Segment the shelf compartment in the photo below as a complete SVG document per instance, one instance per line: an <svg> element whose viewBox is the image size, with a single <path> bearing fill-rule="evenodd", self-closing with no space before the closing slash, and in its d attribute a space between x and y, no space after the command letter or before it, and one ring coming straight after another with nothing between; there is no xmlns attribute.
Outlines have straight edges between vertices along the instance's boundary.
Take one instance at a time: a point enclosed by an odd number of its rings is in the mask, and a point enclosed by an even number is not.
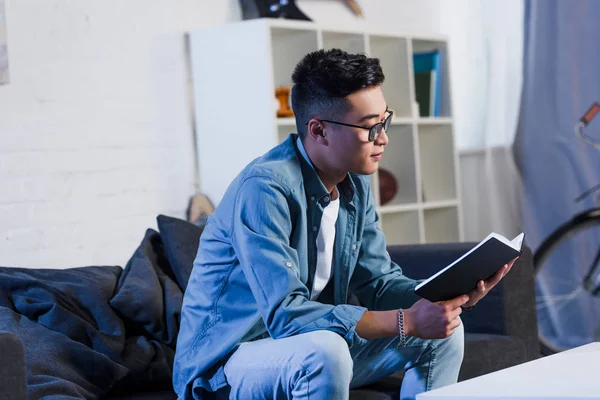
<svg viewBox="0 0 600 400"><path fill-rule="evenodd" d="M298 63L307 53L318 50L318 36L316 30L310 30L292 29L271 27L272 57L274 80L274 87L292 87L292 81L291 76L295 67Z"/></svg>
<svg viewBox="0 0 600 400"><path fill-rule="evenodd" d="M419 211L408 211L406 212L397 212L380 214L381 227L386 237L386 241L387 245L416 244L420 242L419 223Z"/></svg>
<svg viewBox="0 0 600 400"><path fill-rule="evenodd" d="M452 118L446 117L423 117L417 119L417 123L425 125L427 124L440 125L444 125L442 124L450 125L453 123Z"/></svg>
<svg viewBox="0 0 600 400"><path fill-rule="evenodd" d="M424 225L425 241L428 243L456 242L460 241L460 236L457 207L447 207L443 208L424 209Z"/></svg>
<svg viewBox="0 0 600 400"><path fill-rule="evenodd" d="M417 203L417 197L416 167L414 149L414 141L412 125L392 125L387 133L389 141L379 165L379 168L388 171L396 181L397 187L396 193L390 201L384 204L378 203L383 206L391 206L412 203ZM379 190L383 184L385 191L386 177L382 172L378 171L378 176Z"/></svg>
<svg viewBox="0 0 600 400"><path fill-rule="evenodd" d="M455 153L452 132L452 126L444 124L440 125L430 124L425 125L419 124L418 129L420 169L421 169L422 188L421 199L424 202L432 202L450 200L456 199Z"/></svg>
<svg viewBox="0 0 600 400"><path fill-rule="evenodd" d="M382 89L388 105L389 109L393 110L398 117L408 117L412 116L412 109L410 91L410 64L413 60L409 60L407 40L402 38L373 35L369 37L370 56L379 58L385 77Z"/></svg>
<svg viewBox="0 0 600 400"><path fill-rule="evenodd" d="M281 117L276 119L278 127L279 126L292 127L294 130L296 126L296 121L294 117Z"/></svg>
<svg viewBox="0 0 600 400"><path fill-rule="evenodd" d="M394 115L392 118L391 124L394 125L404 125L411 124L413 121L413 119L409 117L398 117Z"/></svg>
<svg viewBox="0 0 600 400"><path fill-rule="evenodd" d="M376 205L376 209L378 204L380 204L379 192L378 189L379 181L377 173L371 175L370 184L370 188L373 198L374 204Z"/></svg>
<svg viewBox="0 0 600 400"><path fill-rule="evenodd" d="M327 50L329 49L336 48L343 50L349 53L366 53L365 41L365 37L363 34L349 33L330 31L322 31L323 48Z"/></svg>
<svg viewBox="0 0 600 400"><path fill-rule="evenodd" d="M378 212L382 215L392 213L398 212L415 211L419 209L420 208L419 204L415 203L410 203L412 204L394 205L390 205L382 206L378 208Z"/></svg>
<svg viewBox="0 0 600 400"><path fill-rule="evenodd" d="M441 201L433 202L427 202L422 204L423 209L432 209L450 207L454 207L458 206L458 200L454 199L456 200Z"/></svg>
<svg viewBox="0 0 600 400"><path fill-rule="evenodd" d="M277 128L277 144L279 144L283 142L290 134L291 133L296 133L296 129L295 125L279 125Z"/></svg>
<svg viewBox="0 0 600 400"><path fill-rule="evenodd" d="M439 80L440 85L439 100L439 113L438 117L449 117L452 115L451 104L451 97L449 81L450 75L449 75L448 52L447 43L443 41L424 39L417 39L413 38L411 43L413 54L430 52L434 51L438 51L440 55L439 62L439 70L440 74L436 76L436 80ZM410 78L413 79L413 87L416 88L416 84L414 75ZM415 92L415 102L417 97ZM418 113L414 117L419 117ZM413 61L411 58L411 67Z"/></svg>

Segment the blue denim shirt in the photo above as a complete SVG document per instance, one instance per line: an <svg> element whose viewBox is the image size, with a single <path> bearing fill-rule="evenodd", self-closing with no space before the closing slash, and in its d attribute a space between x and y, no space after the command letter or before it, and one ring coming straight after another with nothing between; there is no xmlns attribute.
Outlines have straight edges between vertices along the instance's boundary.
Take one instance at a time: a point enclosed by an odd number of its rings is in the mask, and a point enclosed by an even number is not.
<svg viewBox="0 0 600 400"><path fill-rule="evenodd" d="M179 398L202 398L203 390L214 391L226 384L223 368L225 362L241 342L269 336L276 339L317 330L329 330L337 333L347 341L349 347L365 340L355 333L356 325L366 310L386 310L411 306L417 298L413 291L417 282L404 276L400 268L389 259L383 234L378 227L378 219L370 189L370 177L350 173L338 186L340 205L334 248L331 304L309 300L316 268L317 255L316 240L324 208L330 201L329 194L317 174L300 153L296 143L299 137L293 133L282 143L248 165L232 182L214 213L210 217L201 238L197 255L184 297L174 366L173 383ZM349 289L359 298L364 307L346 304Z"/></svg>

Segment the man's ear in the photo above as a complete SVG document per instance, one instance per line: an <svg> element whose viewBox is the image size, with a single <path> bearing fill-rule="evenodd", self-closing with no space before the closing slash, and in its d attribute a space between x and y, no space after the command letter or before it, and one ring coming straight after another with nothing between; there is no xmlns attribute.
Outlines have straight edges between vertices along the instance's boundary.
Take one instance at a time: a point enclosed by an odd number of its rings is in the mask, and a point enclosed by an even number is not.
<svg viewBox="0 0 600 400"><path fill-rule="evenodd" d="M327 145L328 143L326 136L325 128L323 122L313 118L309 121L307 129L307 134L311 136L316 141L321 144Z"/></svg>

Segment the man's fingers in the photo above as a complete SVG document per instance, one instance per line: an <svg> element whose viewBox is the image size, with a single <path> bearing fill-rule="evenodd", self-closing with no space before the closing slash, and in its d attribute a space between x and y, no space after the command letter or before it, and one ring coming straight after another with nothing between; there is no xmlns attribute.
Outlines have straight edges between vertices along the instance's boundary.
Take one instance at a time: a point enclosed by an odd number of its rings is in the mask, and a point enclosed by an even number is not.
<svg viewBox="0 0 600 400"><path fill-rule="evenodd" d="M503 275L505 275L509 272L514 264L518 259L520 257L516 257L507 264L507 268Z"/></svg>
<svg viewBox="0 0 600 400"><path fill-rule="evenodd" d="M453 330L457 328L457 327L461 325L461 323L462 323L460 318L456 318L450 323L449 327Z"/></svg>
<svg viewBox="0 0 600 400"><path fill-rule="evenodd" d="M476 291L480 293L485 293L486 287L486 285L484 281L479 281L477 286L477 290Z"/></svg>
<svg viewBox="0 0 600 400"><path fill-rule="evenodd" d="M450 321L451 321L458 318L462 312L463 311L461 307L457 307L457 308L452 310L448 313L448 317Z"/></svg>
<svg viewBox="0 0 600 400"><path fill-rule="evenodd" d="M447 327L446 330L446 337L447 337L451 336L456 328L461 325L461 321L460 318L454 318Z"/></svg>
<svg viewBox="0 0 600 400"><path fill-rule="evenodd" d="M498 284L503 277L508 273L518 258L518 256L508 263L504 265L493 275L486 280L478 282L476 288L471 291L468 296L467 301L472 300L472 305L476 304L480 299L484 297L487 293L489 291ZM446 309L450 310L454 309L457 303L453 303L454 299L446 303ZM457 305L459 306L467 302Z"/></svg>
<svg viewBox="0 0 600 400"><path fill-rule="evenodd" d="M460 307L460 306L464 304L469 300L469 296L467 295L462 295L453 299L442 302L442 306L443 304L445 306L447 310L453 310Z"/></svg>
<svg viewBox="0 0 600 400"><path fill-rule="evenodd" d="M506 264L501 268L491 277L485 282L485 286L489 288L493 287L501 280L508 270L508 264Z"/></svg>
<svg viewBox="0 0 600 400"><path fill-rule="evenodd" d="M506 272L505 271L505 275L511 270L515 262L517 261L518 257L512 260L512 261L508 263L508 268Z"/></svg>

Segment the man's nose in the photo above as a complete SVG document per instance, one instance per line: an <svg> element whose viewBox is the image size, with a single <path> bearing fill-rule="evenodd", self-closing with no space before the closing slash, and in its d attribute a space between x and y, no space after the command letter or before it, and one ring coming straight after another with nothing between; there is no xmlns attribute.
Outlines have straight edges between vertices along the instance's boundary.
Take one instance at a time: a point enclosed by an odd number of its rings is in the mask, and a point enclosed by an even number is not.
<svg viewBox="0 0 600 400"><path fill-rule="evenodd" d="M388 144L389 142L389 138L383 126L378 136L375 141L376 144L384 146Z"/></svg>

